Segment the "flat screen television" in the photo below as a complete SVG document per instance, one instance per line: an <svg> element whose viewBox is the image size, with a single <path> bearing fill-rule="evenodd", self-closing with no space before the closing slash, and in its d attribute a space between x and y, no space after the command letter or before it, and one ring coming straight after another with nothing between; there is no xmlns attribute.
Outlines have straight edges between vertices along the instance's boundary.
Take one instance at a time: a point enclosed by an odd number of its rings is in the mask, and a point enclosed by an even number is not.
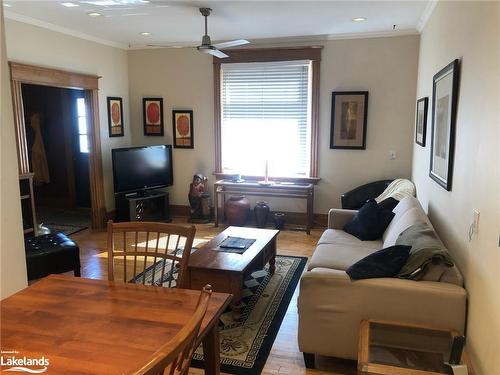
<svg viewBox="0 0 500 375"><path fill-rule="evenodd" d="M114 186L115 193L128 193L169 186L173 184L172 157L172 149L171 145L161 145L157 146L149 146L112 149L112 159Z"/></svg>

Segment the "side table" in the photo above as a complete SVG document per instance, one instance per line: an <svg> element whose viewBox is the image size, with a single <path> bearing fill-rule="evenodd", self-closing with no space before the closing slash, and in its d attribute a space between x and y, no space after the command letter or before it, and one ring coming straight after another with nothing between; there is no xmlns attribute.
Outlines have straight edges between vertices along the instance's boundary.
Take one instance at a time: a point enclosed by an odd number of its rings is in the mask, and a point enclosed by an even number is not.
<svg viewBox="0 0 500 375"><path fill-rule="evenodd" d="M437 328L393 322L366 320L361 323L359 340L358 361L358 375L428 375L449 374L444 364L449 358L453 336L460 335L456 332ZM462 354L462 363L467 365L469 375L474 373L465 349Z"/></svg>

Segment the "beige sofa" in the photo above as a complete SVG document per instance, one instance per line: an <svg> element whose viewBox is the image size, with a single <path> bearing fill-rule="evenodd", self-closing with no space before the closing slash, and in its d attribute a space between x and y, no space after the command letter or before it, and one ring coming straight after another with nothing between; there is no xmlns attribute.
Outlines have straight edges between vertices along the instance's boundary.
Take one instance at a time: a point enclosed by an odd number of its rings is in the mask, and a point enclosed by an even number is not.
<svg viewBox="0 0 500 375"><path fill-rule="evenodd" d="M359 325L363 319L375 319L426 325L454 329L463 333L466 313L466 292L463 286L463 280L457 267L432 266L419 281L390 278L369 279L352 281L344 271L352 264L377 250L393 245L401 232L413 224L424 221L431 225L418 200L412 197L406 197L394 208L395 216L379 241L361 241L342 230L344 224L352 218L356 211L339 209L330 209L328 227L321 237L300 282L300 292L298 301L299 321L298 342L308 368L314 365L314 354L350 359L357 359Z"/></svg>

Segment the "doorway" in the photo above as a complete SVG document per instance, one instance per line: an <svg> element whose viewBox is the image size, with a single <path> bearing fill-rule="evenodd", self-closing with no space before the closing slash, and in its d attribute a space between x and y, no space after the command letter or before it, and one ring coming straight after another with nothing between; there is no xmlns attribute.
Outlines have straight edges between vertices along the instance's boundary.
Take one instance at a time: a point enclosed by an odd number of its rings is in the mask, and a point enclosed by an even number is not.
<svg viewBox="0 0 500 375"><path fill-rule="evenodd" d="M58 231L69 235L89 227L91 215L90 210L89 152L88 123L85 99L83 90L62 88L29 84L21 84L24 113L24 119L30 169L34 174L33 180L34 184L35 208L38 223L42 233L47 228L53 232Z"/></svg>
<svg viewBox="0 0 500 375"><path fill-rule="evenodd" d="M85 111L88 122L88 135L89 151L88 155L89 165L91 228L102 231L106 226L106 209L104 197L104 190L100 136L98 85L99 76L72 72L33 65L29 65L11 61L9 64L11 76L11 83L18 155L19 174L23 176L32 174L29 158L29 151L26 136L26 132L23 97L22 92L22 85L27 84L69 89L83 90L85 102Z"/></svg>

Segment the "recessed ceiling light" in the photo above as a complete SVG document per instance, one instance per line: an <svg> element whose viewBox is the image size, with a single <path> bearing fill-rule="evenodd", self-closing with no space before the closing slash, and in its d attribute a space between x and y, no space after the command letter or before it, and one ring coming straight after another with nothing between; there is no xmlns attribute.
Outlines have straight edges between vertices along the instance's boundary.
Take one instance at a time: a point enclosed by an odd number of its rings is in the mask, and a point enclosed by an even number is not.
<svg viewBox="0 0 500 375"><path fill-rule="evenodd" d="M2 5L5 7L12 7L12 5L5 3Z"/></svg>
<svg viewBox="0 0 500 375"><path fill-rule="evenodd" d="M352 21L357 22L367 21L366 20L368 19L365 17L356 17L352 19Z"/></svg>
<svg viewBox="0 0 500 375"><path fill-rule="evenodd" d="M140 0L140 3L147 4L151 2L148 0Z"/></svg>
<svg viewBox="0 0 500 375"><path fill-rule="evenodd" d="M68 7L70 8L71 7L77 7L80 5L70 2L64 2L60 4L63 6Z"/></svg>
<svg viewBox="0 0 500 375"><path fill-rule="evenodd" d="M87 13L88 16L93 17L97 17L102 16L102 14L97 12L91 12Z"/></svg>
<svg viewBox="0 0 500 375"><path fill-rule="evenodd" d="M140 32L140 35L143 36L150 36L153 35L149 32Z"/></svg>

